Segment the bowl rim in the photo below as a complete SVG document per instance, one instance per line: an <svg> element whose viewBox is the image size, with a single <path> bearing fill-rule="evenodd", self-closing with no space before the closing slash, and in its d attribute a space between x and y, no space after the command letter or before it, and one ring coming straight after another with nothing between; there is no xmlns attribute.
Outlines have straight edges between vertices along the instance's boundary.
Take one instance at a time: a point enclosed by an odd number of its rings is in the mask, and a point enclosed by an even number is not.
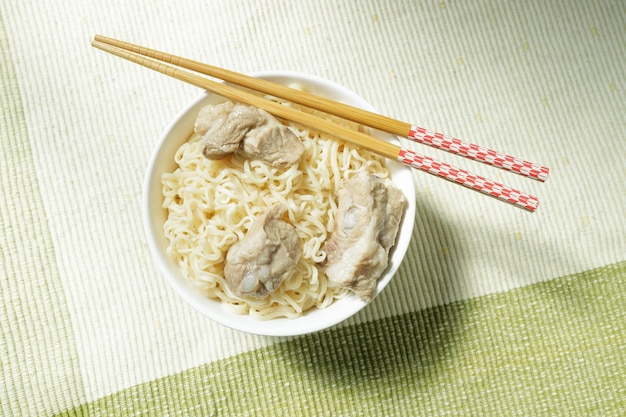
<svg viewBox="0 0 626 417"><path fill-rule="evenodd" d="M170 153L163 151L168 148L174 151L187 140L191 132L183 138L176 131L192 128L198 109L210 102L224 100L219 96L205 91L199 94L179 111L162 132L149 160L142 187L142 202L141 209L146 237L152 257L162 277L177 294L181 298L206 317L224 326L247 333L266 336L294 336L307 334L323 330L339 324L356 314L369 304L352 293L323 309L314 308L295 319L283 318L260 320L247 315L241 315L228 310L220 301L208 298L181 276L174 261L165 252L163 244L167 243L162 233L162 224L153 213L155 201L162 202L161 187L154 186L156 175L160 186L160 174L167 171L163 166L165 160L170 166L176 166ZM389 265L378 283L372 301L377 297L393 278L408 249L415 220L415 206L414 179L410 168L393 161L388 161L388 166L392 173L392 182L399 174L405 187L401 188L408 202L396 242L389 255ZM290 71L264 71L251 74L253 76L284 84L303 83L313 94L324 94L334 99L372 111L376 111L370 103L348 88L329 80L305 73ZM388 134L376 131L371 134L399 144L398 138ZM165 153L170 156L171 161L164 158ZM174 134L177 140L170 139ZM411 187L406 187L407 180Z"/></svg>

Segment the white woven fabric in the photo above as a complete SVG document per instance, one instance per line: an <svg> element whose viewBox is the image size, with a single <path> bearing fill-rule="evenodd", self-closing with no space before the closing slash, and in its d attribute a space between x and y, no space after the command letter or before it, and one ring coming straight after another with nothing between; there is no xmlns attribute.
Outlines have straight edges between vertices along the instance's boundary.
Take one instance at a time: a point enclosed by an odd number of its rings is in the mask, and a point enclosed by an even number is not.
<svg viewBox="0 0 626 417"><path fill-rule="evenodd" d="M361 94L384 114L550 166L551 173L545 185L407 142L408 147L539 196L539 210L532 214L416 171L417 219L410 253L388 290L363 312L350 320L352 324L520 287L624 260L626 249L626 193L624 188L626 143L626 11L622 3L500 2L326 1L305 3L270 0L168 2L160 0L85 2L74 0L40 2L7 0L0 7L3 65L3 143L23 141L20 149L3 147L3 184L14 187L22 173L6 168L25 165L24 184L7 192L30 212L9 208L3 220L5 261L0 272L10 282L2 287L5 310L3 328L34 333L19 343L27 359L41 367L25 368L14 360L21 356L6 348L0 360L8 377L0 385L0 403L16 405L27 389L40 399L22 403L24 415L35 415L90 401L134 385L232 355L275 343L278 339L247 336L211 323L180 301L159 277L146 246L140 210L141 186L148 159L163 129L183 106L199 93L195 88L91 48L90 39L98 33L246 73L274 69L300 71L331 79ZM56 317L67 333L36 333L47 326L43 313L47 303L60 303ZM68 381L67 392L48 391L46 387L56 378ZM16 297L32 308L12 309L11 297ZM9 263L8 250L23 251Z"/></svg>

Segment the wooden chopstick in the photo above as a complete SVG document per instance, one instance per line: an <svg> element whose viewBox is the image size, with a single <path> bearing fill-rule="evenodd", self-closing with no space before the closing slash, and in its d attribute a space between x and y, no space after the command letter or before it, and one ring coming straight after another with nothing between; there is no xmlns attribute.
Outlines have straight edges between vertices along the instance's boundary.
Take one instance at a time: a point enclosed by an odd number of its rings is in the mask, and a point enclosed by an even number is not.
<svg viewBox="0 0 626 417"><path fill-rule="evenodd" d="M456 138L372 112L309 93L290 88L289 87L178 56L100 35L96 35L93 40L105 43L146 56L248 88L328 113L386 132L396 135L474 160L484 163L541 181L546 181L549 172L549 168L528 161L474 144L465 142Z"/></svg>
<svg viewBox="0 0 626 417"><path fill-rule="evenodd" d="M363 133L352 130L331 122L294 109L236 88L198 76L194 74L120 48L94 41L93 46L141 65L210 91L227 98L260 108L277 117L307 126L312 126L321 132L337 137L360 147L376 153L387 158L396 159L401 148L391 143L376 139Z"/></svg>
<svg viewBox="0 0 626 417"><path fill-rule="evenodd" d="M448 180L530 211L536 210L539 202L537 198L480 176L420 154L366 134L346 128L324 119L283 105L237 88L205 78L160 61L98 40L93 40L92 46L148 68L186 82L232 100L248 104L260 108L277 117L310 127L387 158L401 162L412 167Z"/></svg>

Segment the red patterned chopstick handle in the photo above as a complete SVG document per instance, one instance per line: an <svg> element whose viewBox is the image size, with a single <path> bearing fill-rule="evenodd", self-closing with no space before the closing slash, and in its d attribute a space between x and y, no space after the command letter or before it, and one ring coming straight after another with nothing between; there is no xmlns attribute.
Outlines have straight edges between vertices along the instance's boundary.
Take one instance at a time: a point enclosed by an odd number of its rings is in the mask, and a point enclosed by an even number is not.
<svg viewBox="0 0 626 417"><path fill-rule="evenodd" d="M408 139L456 154L475 160L482 162L541 181L546 181L549 172L548 168L540 165L476 145L464 142L458 139L417 126L412 126L408 136Z"/></svg>
<svg viewBox="0 0 626 417"><path fill-rule="evenodd" d="M456 168L446 163L437 161L427 156L418 154L410 150L402 149L398 155L398 160L410 166L457 183L464 186L499 199L530 211L534 211L538 208L539 200L535 197L529 195L501 184L471 173L462 169Z"/></svg>

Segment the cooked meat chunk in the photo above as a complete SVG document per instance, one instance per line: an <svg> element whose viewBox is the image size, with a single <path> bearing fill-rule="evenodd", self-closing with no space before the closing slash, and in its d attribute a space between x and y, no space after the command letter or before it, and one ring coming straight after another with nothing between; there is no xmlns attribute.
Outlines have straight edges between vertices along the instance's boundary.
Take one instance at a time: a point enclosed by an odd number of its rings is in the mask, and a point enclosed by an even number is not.
<svg viewBox="0 0 626 417"><path fill-rule="evenodd" d="M278 204L273 206L263 215L256 219L244 238L232 246L228 251L224 272L227 284L231 291L238 296L248 296L258 298L264 298L269 294L277 290L284 280L291 276L300 257L301 249L298 236L294 226L282 219L287 211L285 205Z"/></svg>
<svg viewBox="0 0 626 417"><path fill-rule="evenodd" d="M194 127L195 133L201 137L201 141L204 146L203 153L206 158L211 159L221 159L239 149L240 143L244 138L247 133L261 122L263 118L256 108L234 103L228 101L217 105L209 105L204 107L198 114Z"/></svg>
<svg viewBox="0 0 626 417"><path fill-rule="evenodd" d="M232 153L238 153L246 158L262 160L274 166L283 168L298 163L303 152L304 148L300 140L288 127L283 125L269 113L254 107L228 101L215 105L208 105L201 109L195 122L194 129L195 133L200 136L204 155L207 159L221 159Z"/></svg>
<svg viewBox="0 0 626 417"><path fill-rule="evenodd" d="M284 168L298 163L304 150L304 146L299 139L287 126L283 125L270 115L262 110L258 111L265 116L265 122L248 132L242 143L240 150L249 158L263 160L274 166Z"/></svg>
<svg viewBox="0 0 626 417"><path fill-rule="evenodd" d="M350 289L357 295L367 301L371 301L379 278L387 267L390 248L394 245L402 217L407 204L406 199L401 191L376 176L365 173L361 173L352 179L344 183L342 188L337 191L338 206L334 230L325 245L327 256L323 268L330 280Z"/></svg>

